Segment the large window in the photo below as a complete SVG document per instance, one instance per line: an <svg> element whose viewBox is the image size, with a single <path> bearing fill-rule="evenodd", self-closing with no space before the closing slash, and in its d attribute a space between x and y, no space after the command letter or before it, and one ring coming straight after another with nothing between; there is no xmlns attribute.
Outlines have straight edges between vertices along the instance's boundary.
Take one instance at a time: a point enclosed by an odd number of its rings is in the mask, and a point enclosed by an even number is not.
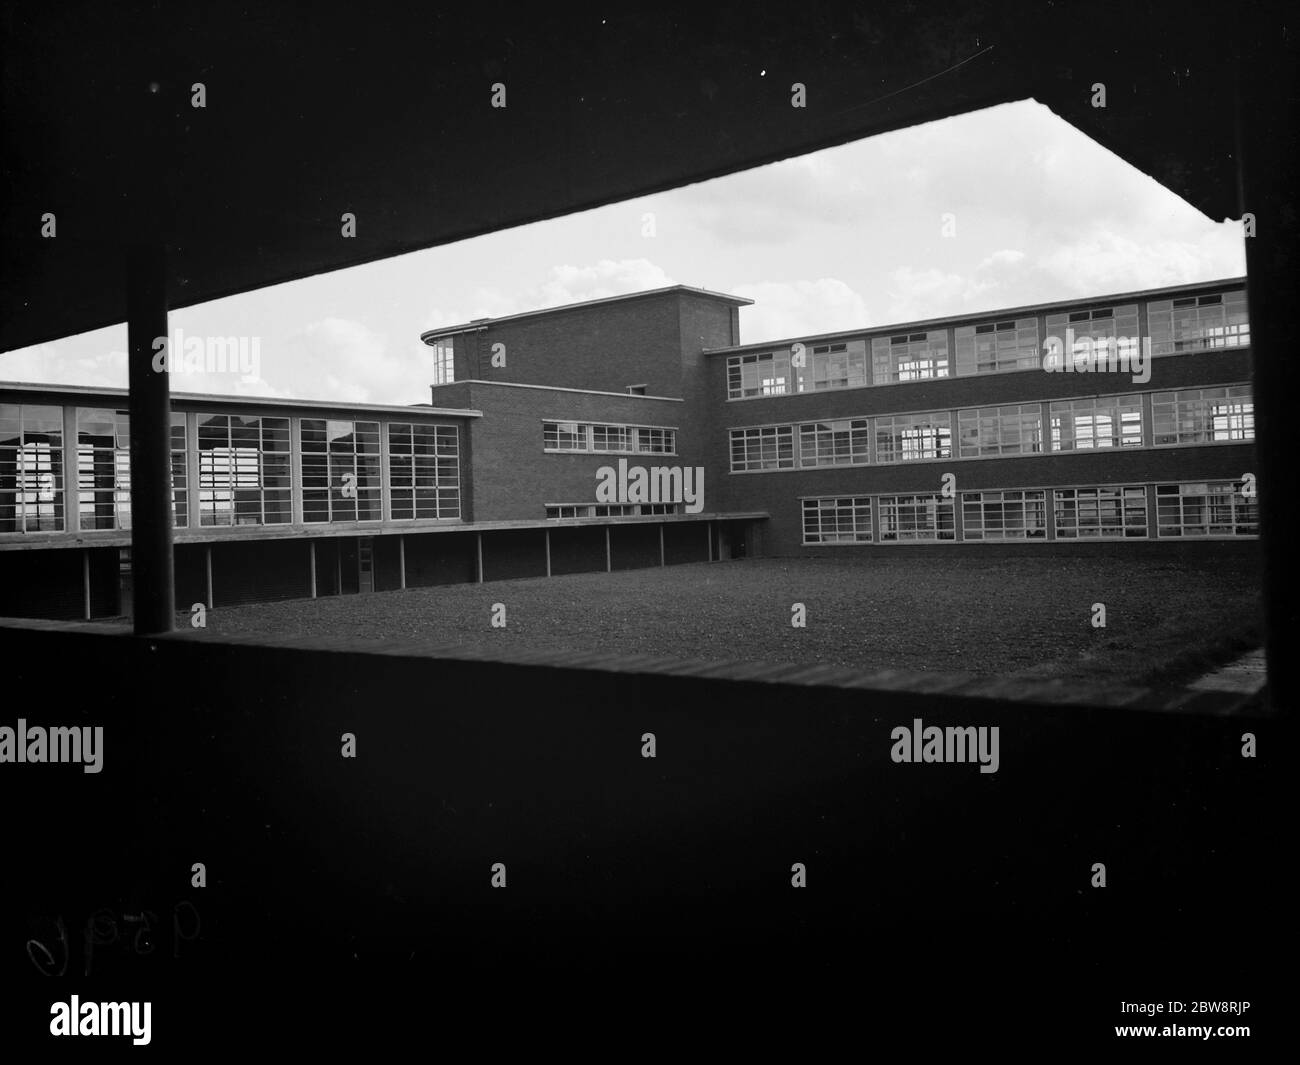
<svg viewBox="0 0 1300 1065"><path fill-rule="evenodd" d="M1100 397L1052 402L1050 406L1051 432L1051 450L1064 451L1124 446L1141 446L1143 442L1141 405L1141 396L1135 395Z"/></svg>
<svg viewBox="0 0 1300 1065"><path fill-rule="evenodd" d="M784 395L791 391L791 354L787 349L782 351L732 356L728 358L728 399L773 395Z"/></svg>
<svg viewBox="0 0 1300 1065"><path fill-rule="evenodd" d="M63 408L59 406L0 404L0 532L25 532L64 530Z"/></svg>
<svg viewBox="0 0 1300 1065"><path fill-rule="evenodd" d="M303 419L301 423L304 521L309 522L381 521L381 491L379 429L378 422L316 419Z"/></svg>
<svg viewBox="0 0 1300 1065"><path fill-rule="evenodd" d="M1046 499L1044 490L1002 490L964 493L962 501L963 511L963 540L983 542L1032 540L1047 541Z"/></svg>
<svg viewBox="0 0 1300 1065"><path fill-rule="evenodd" d="M1147 537L1147 495L1144 486L1054 489L1054 515L1057 539L1110 539L1143 538Z"/></svg>
<svg viewBox="0 0 1300 1065"><path fill-rule="evenodd" d="M121 410L80 408L77 412L77 442L79 527L84 530L130 529L130 451L128 412Z"/></svg>
<svg viewBox="0 0 1300 1065"><path fill-rule="evenodd" d="M434 359L434 385L440 385L454 382L454 349L452 337L437 338L430 345L433 351Z"/></svg>
<svg viewBox="0 0 1300 1065"><path fill-rule="evenodd" d="M791 469L795 467L794 450L794 427L790 425L735 429L730 431L731 472L751 472L760 470Z"/></svg>
<svg viewBox="0 0 1300 1065"><path fill-rule="evenodd" d="M560 421L543 421L543 446L546 451L619 454L676 454L676 428L664 427Z"/></svg>
<svg viewBox="0 0 1300 1065"><path fill-rule="evenodd" d="M803 544L863 543L872 541L871 499L865 497L836 497L802 499Z"/></svg>
<svg viewBox="0 0 1300 1065"><path fill-rule="evenodd" d="M187 414L175 411L171 416L171 457L172 495L174 524L178 527L185 527L189 524L187 451L188 447Z"/></svg>
<svg viewBox="0 0 1300 1065"><path fill-rule="evenodd" d="M876 460L880 464L952 457L950 417L948 411L875 418Z"/></svg>
<svg viewBox="0 0 1300 1065"><path fill-rule="evenodd" d="M201 413L198 417L199 523L203 526L281 524L292 521L289 418Z"/></svg>
<svg viewBox="0 0 1300 1065"><path fill-rule="evenodd" d="M954 502L935 494L925 495L889 496L879 497L880 539L881 543L902 542L955 541Z"/></svg>
<svg viewBox="0 0 1300 1065"><path fill-rule="evenodd" d="M457 519L460 515L458 452L458 430L456 426L409 423L392 423L387 426L391 516L395 520L422 519Z"/></svg>
<svg viewBox="0 0 1300 1065"><path fill-rule="evenodd" d="M996 457L1001 455L1037 453L1042 451L1041 406L1036 403L962 410L958 412L959 453L962 458Z"/></svg>
<svg viewBox="0 0 1300 1065"><path fill-rule="evenodd" d="M1235 482L1196 483L1156 485L1158 529L1159 537L1226 537L1259 535L1258 499L1245 497Z"/></svg>
<svg viewBox="0 0 1300 1065"><path fill-rule="evenodd" d="M791 350L732 356L728 358L728 399L773 395L781 395L846 388L864 387L868 384L866 346L863 340L844 341L805 345L803 366L795 365Z"/></svg>
<svg viewBox="0 0 1300 1065"><path fill-rule="evenodd" d="M965 375L1040 368L1041 360L1037 319L1033 317L957 327L954 334L956 369L957 375Z"/></svg>
<svg viewBox="0 0 1300 1065"><path fill-rule="evenodd" d="M1244 346L1250 343L1246 292L1239 291L1150 302L1147 307L1153 354L1159 355L1198 350Z"/></svg>
<svg viewBox="0 0 1300 1065"><path fill-rule="evenodd" d="M131 525L129 412L121 410L92 408L80 408L77 412L77 442L79 527L84 530L130 529ZM178 527L188 526L188 485L186 417L185 413L175 412L170 415L171 491L174 524Z"/></svg>
<svg viewBox="0 0 1300 1065"><path fill-rule="evenodd" d="M1059 352L1063 360L1071 360L1074 353L1072 345L1067 345L1067 331L1075 343L1085 338L1092 342L1094 355L1099 356L1103 349L1109 357L1111 338L1115 340L1115 354L1120 358L1127 358L1131 364L1132 359L1140 354L1139 320L1137 304L1089 310L1060 313L1046 316L1046 330L1049 337L1054 337L1061 345Z"/></svg>
<svg viewBox="0 0 1300 1065"><path fill-rule="evenodd" d="M846 465L866 465L869 460L869 424L866 418L843 419L803 424L799 425L799 443L800 465L805 468Z"/></svg>
<svg viewBox="0 0 1300 1065"><path fill-rule="evenodd" d="M876 385L949 376L947 329L879 337L872 340L873 380Z"/></svg>
<svg viewBox="0 0 1300 1065"><path fill-rule="evenodd" d="M1228 387L1157 393L1152 396L1153 420L1153 444L1160 445L1197 444L1254 440L1254 421L1252 393L1249 384Z"/></svg>
<svg viewBox="0 0 1300 1065"><path fill-rule="evenodd" d="M807 367L795 378L799 392L862 387L868 384L866 348L865 341L848 341L810 346L806 351Z"/></svg>

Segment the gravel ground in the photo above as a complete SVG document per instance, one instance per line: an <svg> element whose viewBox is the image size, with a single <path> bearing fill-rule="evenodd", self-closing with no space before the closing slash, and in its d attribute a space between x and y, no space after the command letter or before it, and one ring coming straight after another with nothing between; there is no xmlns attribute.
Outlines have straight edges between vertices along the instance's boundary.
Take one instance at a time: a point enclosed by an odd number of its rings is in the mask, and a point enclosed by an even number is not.
<svg viewBox="0 0 1300 1065"><path fill-rule="evenodd" d="M461 585L210 610L208 634L317 635L428 641L430 647L458 644L526 650L581 650L840 665L869 670L888 668L1156 683L1186 680L1258 643L1263 624L1259 575L1249 562L1068 558L1034 559L896 559L875 560L769 559ZM489 617L496 602L506 606L506 628L492 628ZM807 628L791 627L793 603L807 606ZM1107 627L1092 628L1092 605L1105 603Z"/></svg>

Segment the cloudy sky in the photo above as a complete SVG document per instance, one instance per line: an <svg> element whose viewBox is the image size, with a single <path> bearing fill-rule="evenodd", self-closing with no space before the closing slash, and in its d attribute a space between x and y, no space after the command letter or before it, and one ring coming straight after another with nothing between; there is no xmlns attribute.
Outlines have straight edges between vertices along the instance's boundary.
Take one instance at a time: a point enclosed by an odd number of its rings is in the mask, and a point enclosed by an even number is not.
<svg viewBox="0 0 1300 1065"><path fill-rule="evenodd" d="M757 302L741 311L742 341L760 341L1144 288L1238 276L1246 273L1240 223L1210 220L1034 102L1022 102L900 131L686 188L173 312L170 324L187 334L260 337L260 377L247 383L232 375L173 374L173 390L401 404L427 402L431 360L418 335L429 328L679 283L746 296ZM0 380L125 387L127 336L125 324L0 356ZM954 215L955 235L943 235L944 215Z"/></svg>

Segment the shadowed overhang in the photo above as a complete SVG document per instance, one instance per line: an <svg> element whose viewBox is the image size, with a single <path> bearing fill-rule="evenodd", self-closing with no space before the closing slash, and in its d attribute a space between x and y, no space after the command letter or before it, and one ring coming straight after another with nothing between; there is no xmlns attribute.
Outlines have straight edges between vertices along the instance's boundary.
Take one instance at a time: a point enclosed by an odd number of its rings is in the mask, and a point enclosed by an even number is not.
<svg viewBox="0 0 1300 1065"><path fill-rule="evenodd" d="M1215 219L1239 216L1236 125L1238 56L1248 70L1277 28L1261 13L1129 4L837 3L579 8L410 5L285 5L247 9L130 3L53 5L43 0L6 5L3 88L3 244L0 253L0 351L125 321L122 246L149 238L170 245L169 300L173 309L720 175L854 139L1013 100L1035 98ZM807 85L808 107L790 107L792 83ZM506 108L491 107L492 85L506 85ZM58 219L55 240L40 235L47 211ZM1092 107L1094 83L1106 85L1107 108ZM207 107L191 107L192 85L202 82ZM344 212L356 216L355 238L341 236Z"/></svg>

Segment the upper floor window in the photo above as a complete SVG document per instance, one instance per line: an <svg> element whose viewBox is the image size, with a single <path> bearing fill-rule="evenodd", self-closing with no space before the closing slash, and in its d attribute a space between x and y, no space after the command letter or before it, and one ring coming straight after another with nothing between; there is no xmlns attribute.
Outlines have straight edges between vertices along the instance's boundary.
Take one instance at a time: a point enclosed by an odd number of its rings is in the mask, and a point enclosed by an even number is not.
<svg viewBox="0 0 1300 1065"><path fill-rule="evenodd" d="M1117 446L1141 446L1143 442L1141 396L1135 395L1100 397L1052 402L1050 406L1051 436L1051 450L1055 451L1088 449Z"/></svg>
<svg viewBox="0 0 1300 1065"><path fill-rule="evenodd" d="M950 414L946 412L938 412L875 418L876 460L879 464L929 459L948 458L952 457Z"/></svg>
<svg viewBox="0 0 1300 1065"><path fill-rule="evenodd" d="M1186 390L1153 394L1152 399L1154 444L1159 445L1208 443L1226 441L1244 441L1254 439L1254 421L1252 393L1249 384L1219 388Z"/></svg>
<svg viewBox="0 0 1300 1065"><path fill-rule="evenodd" d="M791 356L789 350L733 356L728 358L728 398L732 399L759 396L787 394L791 389Z"/></svg>
<svg viewBox="0 0 1300 1065"><path fill-rule="evenodd" d="M1074 356L1074 345L1086 337L1095 345L1114 339L1116 356L1131 360L1140 354L1139 317L1137 304L1060 313L1046 316L1046 330L1049 337L1058 340L1060 347L1055 349L1066 358ZM1072 341L1067 348L1067 339Z"/></svg>
<svg viewBox="0 0 1300 1065"><path fill-rule="evenodd" d="M422 519L454 519L460 516L458 453L458 431L456 426L415 423L390 423L387 427L391 509L393 520Z"/></svg>
<svg viewBox="0 0 1300 1065"><path fill-rule="evenodd" d="M847 341L813 346L807 350L806 359L807 365L804 371L797 375L797 387L799 392L862 387L868 384L865 341Z"/></svg>
<svg viewBox="0 0 1300 1065"><path fill-rule="evenodd" d="M547 451L586 453L643 454L676 454L676 429L670 427L638 426L614 424L559 421L543 421L543 448Z"/></svg>
<svg viewBox="0 0 1300 1065"><path fill-rule="evenodd" d="M1041 408L1039 404L1021 404L996 407L959 410L958 415L959 445L960 458L990 457L1009 454L1036 453L1042 451Z"/></svg>
<svg viewBox="0 0 1300 1065"><path fill-rule="evenodd" d="M58 531L64 529L63 407L57 406L0 404L0 532Z"/></svg>
<svg viewBox="0 0 1300 1065"><path fill-rule="evenodd" d="M1180 298L1147 303L1153 355L1172 354L1187 351L1244 346L1250 343L1246 292L1238 291Z"/></svg>
<svg viewBox="0 0 1300 1065"><path fill-rule="evenodd" d="M795 465L794 440L794 427L790 425L735 429L730 431L731 472L749 472L761 470L792 469Z"/></svg>
<svg viewBox="0 0 1300 1065"><path fill-rule="evenodd" d="M130 468L128 411L82 408L77 411L78 445L77 450L79 528L84 529L130 529Z"/></svg>
<svg viewBox="0 0 1300 1065"><path fill-rule="evenodd" d="M199 518L201 525L282 524L292 522L290 438L289 418L214 414L199 414L198 421Z"/></svg>
<svg viewBox="0 0 1300 1065"><path fill-rule="evenodd" d="M434 359L434 384L439 385L454 382L454 346L452 337L437 338L430 345L433 351Z"/></svg>
<svg viewBox="0 0 1300 1065"><path fill-rule="evenodd" d="M805 346L800 359L795 356L793 348L759 354L731 356L728 360L728 399L791 394L835 389L864 387L868 384L866 342L862 340L850 340Z"/></svg>
<svg viewBox="0 0 1300 1065"><path fill-rule="evenodd" d="M949 371L947 330L938 330L873 338L872 344L873 380L876 385L933 378L948 377Z"/></svg>
<svg viewBox="0 0 1300 1065"><path fill-rule="evenodd" d="M955 333L956 374L963 375L1040 368L1041 360L1037 318L1024 318L957 327Z"/></svg>
<svg viewBox="0 0 1300 1065"><path fill-rule="evenodd" d="M869 460L869 423L867 418L855 418L801 424L799 428L800 444L800 466L805 467L815 467L845 465L866 465Z"/></svg>
<svg viewBox="0 0 1300 1065"><path fill-rule="evenodd" d="M381 478L378 422L305 418L301 421L304 522L378 521L382 519L380 494Z"/></svg>

